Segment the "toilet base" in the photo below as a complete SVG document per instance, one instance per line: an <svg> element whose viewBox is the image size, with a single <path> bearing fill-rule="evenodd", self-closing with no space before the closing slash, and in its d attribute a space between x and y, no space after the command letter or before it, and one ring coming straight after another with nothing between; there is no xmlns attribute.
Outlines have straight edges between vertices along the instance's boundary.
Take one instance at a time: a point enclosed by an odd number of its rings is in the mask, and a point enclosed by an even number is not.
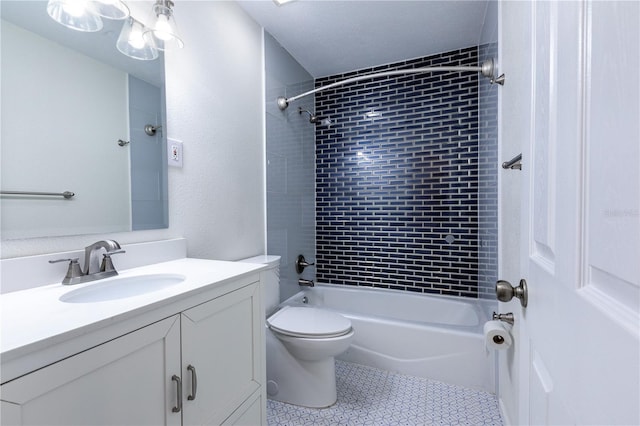
<svg viewBox="0 0 640 426"><path fill-rule="evenodd" d="M266 331L267 385L267 394L268 398L286 403L313 408L324 408L333 405L337 400L335 368L335 360L333 356L317 361L306 361L297 359L291 355L282 342L267 327Z"/></svg>

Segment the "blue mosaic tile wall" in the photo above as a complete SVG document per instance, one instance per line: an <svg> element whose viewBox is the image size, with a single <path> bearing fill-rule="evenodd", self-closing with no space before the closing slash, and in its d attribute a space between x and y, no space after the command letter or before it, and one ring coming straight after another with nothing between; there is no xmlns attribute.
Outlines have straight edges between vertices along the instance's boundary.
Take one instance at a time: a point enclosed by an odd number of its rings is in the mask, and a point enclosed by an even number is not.
<svg viewBox="0 0 640 426"><path fill-rule="evenodd" d="M316 126L316 230L317 282L374 287L457 296L478 297L478 73L440 72L434 73L382 78L340 87L316 94L316 114L332 122ZM442 65L478 65L478 47L472 47L438 55L317 79L316 87L356 75L385 70Z"/></svg>

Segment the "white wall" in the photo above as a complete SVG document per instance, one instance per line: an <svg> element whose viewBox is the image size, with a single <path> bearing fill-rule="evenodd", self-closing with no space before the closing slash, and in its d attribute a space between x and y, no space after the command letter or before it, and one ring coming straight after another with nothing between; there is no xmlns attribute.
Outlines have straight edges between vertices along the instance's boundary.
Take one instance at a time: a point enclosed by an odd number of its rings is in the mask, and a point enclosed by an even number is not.
<svg viewBox="0 0 640 426"><path fill-rule="evenodd" d="M500 167L498 174L499 200L498 209L499 232L498 247L498 269L499 279L506 280L516 287L523 276L520 267L520 223L521 219L520 198L522 187L522 172L516 169L506 171ZM506 33L515 38L514 32L522 22L515 20L506 20L504 15L526 13L526 9L519 4L509 5L515 10L504 12L504 4L496 2L496 10L495 36L499 41L499 53L498 74L507 73L507 81L500 92L499 119L501 121L502 109L526 108L526 103L520 101L520 105L504 104L502 90L526 84L523 74L516 71L513 62L521 59L518 55L503 48L504 40L499 38L499 34ZM518 388L521 379L518 362L519 358L518 351L524 347L516 343L509 350L498 352L498 396L501 409L507 425L517 422L519 409ZM512 128L501 123L499 127L499 145L498 154L500 163L511 159L522 152L521 139L504 129L522 128L522 123L511 123ZM514 312L516 317L520 311L519 302L514 299L508 303L499 303L499 312ZM523 46L529 33L525 27L521 27L518 33L520 37L515 45ZM521 339L520 327L522 322L517 318L512 331L514 339ZM530 167L531 163L525 157L522 167Z"/></svg>
<svg viewBox="0 0 640 426"><path fill-rule="evenodd" d="M493 256L498 256L497 277L492 278L507 280L517 285L520 278L519 251L520 199L521 171L516 170L505 170L499 165L520 153L521 147L519 139L499 136L497 129L491 129L490 134L498 138L497 152L490 151L491 161L488 165L481 161L481 165L490 169L483 172L482 176L490 175L490 185L497 185L497 203L491 204L489 199L483 199L487 206L498 211L488 212L489 216L497 213L497 235L482 235L483 240L490 237L490 244L497 244L497 249L481 247L481 251L488 251ZM519 371L517 363L517 346L515 345L505 351L496 352L497 360L497 390L501 412L507 424L512 424L518 417L518 397ZM488 4L479 44L492 53L497 66L496 76L507 72L506 90L510 89L511 83L509 70L503 66L499 36L499 11L500 5L498 1L492 1ZM482 126L489 122L485 114L499 114L501 92L506 89L496 84L490 85L487 80L481 78L481 109L480 114ZM500 303L498 311L503 313L517 311L508 304ZM486 282L491 286L490 299L495 300L494 283ZM519 321L517 321L512 333L518 338ZM483 145L495 141L491 139L480 140ZM481 214L487 215L487 211L481 208ZM479 152L483 153L485 147L481 146ZM486 192L492 195L496 193Z"/></svg>
<svg viewBox="0 0 640 426"><path fill-rule="evenodd" d="M233 2L180 1L175 8L175 16L185 44L184 50L166 53L167 100L167 137L184 141L184 169L169 169L169 229L108 234L1 241L2 258L77 249L103 238L113 238L124 244L185 236L189 242L188 255L193 257L235 259L262 253L264 248L263 115L262 29Z"/></svg>
<svg viewBox="0 0 640 426"><path fill-rule="evenodd" d="M498 32L498 0L492 0L488 2L483 24L481 31L480 40L479 44L493 43L497 43L499 35Z"/></svg>

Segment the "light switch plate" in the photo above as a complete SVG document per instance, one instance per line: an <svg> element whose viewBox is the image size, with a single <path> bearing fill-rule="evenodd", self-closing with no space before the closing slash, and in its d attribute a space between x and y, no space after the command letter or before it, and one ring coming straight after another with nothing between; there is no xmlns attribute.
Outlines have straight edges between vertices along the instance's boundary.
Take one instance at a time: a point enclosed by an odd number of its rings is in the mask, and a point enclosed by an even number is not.
<svg viewBox="0 0 640 426"><path fill-rule="evenodd" d="M169 166L178 167L183 167L183 142L175 139L167 138L167 160Z"/></svg>

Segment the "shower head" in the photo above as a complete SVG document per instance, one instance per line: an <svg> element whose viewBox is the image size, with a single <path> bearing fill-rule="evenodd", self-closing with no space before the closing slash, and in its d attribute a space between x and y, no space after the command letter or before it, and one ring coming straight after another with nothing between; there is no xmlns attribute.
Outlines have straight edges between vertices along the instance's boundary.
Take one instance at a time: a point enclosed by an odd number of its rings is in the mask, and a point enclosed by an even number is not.
<svg viewBox="0 0 640 426"><path fill-rule="evenodd" d="M318 116L307 110L306 110L301 107L299 107L298 110L299 114L301 114L304 112L308 114L309 116L309 122L313 124L317 124L320 123L320 120Z"/></svg>

